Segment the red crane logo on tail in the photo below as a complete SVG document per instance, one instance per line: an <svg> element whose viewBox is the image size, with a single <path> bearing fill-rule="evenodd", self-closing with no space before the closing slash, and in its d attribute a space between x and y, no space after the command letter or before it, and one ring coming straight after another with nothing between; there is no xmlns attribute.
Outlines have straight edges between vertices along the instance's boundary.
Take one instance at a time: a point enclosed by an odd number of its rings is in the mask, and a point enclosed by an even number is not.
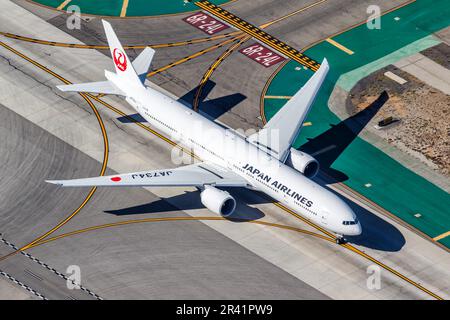
<svg viewBox="0 0 450 320"><path fill-rule="evenodd" d="M127 66L127 60L125 54L119 49L115 48L113 52L113 59L115 64L119 70L124 71L126 70Z"/></svg>

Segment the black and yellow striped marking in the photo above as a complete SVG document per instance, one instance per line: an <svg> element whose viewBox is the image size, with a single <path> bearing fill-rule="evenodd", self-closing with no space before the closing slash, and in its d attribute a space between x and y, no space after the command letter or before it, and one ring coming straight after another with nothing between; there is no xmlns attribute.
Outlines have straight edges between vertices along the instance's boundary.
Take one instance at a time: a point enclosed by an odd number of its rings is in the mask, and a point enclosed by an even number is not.
<svg viewBox="0 0 450 320"><path fill-rule="evenodd" d="M213 15L236 28L244 32L286 56L294 60L313 71L317 71L321 65L316 61L303 54L296 49L283 42L255 26L214 4L206 0L200 0L194 3L203 10Z"/></svg>

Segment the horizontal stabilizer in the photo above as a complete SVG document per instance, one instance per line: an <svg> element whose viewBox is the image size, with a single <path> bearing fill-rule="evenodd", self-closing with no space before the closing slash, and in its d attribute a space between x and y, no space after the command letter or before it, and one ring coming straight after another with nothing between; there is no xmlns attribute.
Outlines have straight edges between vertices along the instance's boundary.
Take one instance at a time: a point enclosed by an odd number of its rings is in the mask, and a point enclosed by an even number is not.
<svg viewBox="0 0 450 320"><path fill-rule="evenodd" d="M56 87L63 92L86 92L93 93L108 94L126 96L121 90L116 87L109 81L102 81L100 82L96 82L76 84L66 85L60 85Z"/></svg>

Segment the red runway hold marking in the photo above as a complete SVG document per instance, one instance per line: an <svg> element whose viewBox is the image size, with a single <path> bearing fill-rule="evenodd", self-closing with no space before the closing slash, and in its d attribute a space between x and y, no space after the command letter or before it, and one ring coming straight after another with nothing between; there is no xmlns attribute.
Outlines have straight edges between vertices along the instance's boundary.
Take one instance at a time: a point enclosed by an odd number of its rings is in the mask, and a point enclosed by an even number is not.
<svg viewBox="0 0 450 320"><path fill-rule="evenodd" d="M270 67L279 63L287 59L266 47L258 43L255 43L250 46L242 49L239 52L260 64L266 67Z"/></svg>
<svg viewBox="0 0 450 320"><path fill-rule="evenodd" d="M182 20L189 24L206 33L212 35L219 32L229 28L229 26L217 20L211 16L205 13L201 12L196 13L183 19Z"/></svg>

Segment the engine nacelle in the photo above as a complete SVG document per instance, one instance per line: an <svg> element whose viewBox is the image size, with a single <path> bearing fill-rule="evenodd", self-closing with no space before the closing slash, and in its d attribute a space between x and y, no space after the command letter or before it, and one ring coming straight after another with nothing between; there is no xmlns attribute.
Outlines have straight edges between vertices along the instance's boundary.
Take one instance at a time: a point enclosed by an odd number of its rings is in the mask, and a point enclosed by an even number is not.
<svg viewBox="0 0 450 320"><path fill-rule="evenodd" d="M286 161L286 165L287 165L302 173L306 177L310 178L314 177L318 173L320 166L318 161L313 157L307 154L292 148L291 147L290 153Z"/></svg>
<svg viewBox="0 0 450 320"><path fill-rule="evenodd" d="M228 192L220 190L214 187L210 186L206 186L204 190L200 193L201 202L204 206L213 212L221 215L224 217L230 216L234 211L236 207L236 201Z"/></svg>

